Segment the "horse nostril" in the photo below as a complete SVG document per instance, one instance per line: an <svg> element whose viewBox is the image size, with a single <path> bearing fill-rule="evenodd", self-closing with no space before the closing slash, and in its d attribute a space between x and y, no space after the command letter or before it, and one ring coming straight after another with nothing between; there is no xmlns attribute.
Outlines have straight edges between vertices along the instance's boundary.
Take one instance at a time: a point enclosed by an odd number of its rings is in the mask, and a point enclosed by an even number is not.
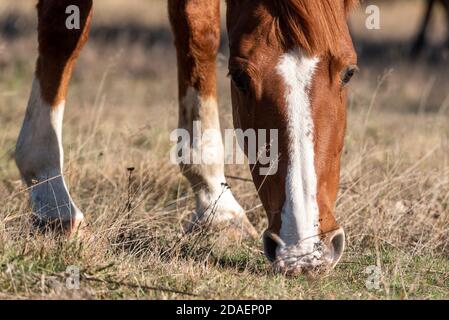
<svg viewBox="0 0 449 320"><path fill-rule="evenodd" d="M274 262L276 258L276 253L277 243L269 237L268 237L264 235L263 240L265 257L266 256L270 262Z"/></svg>
<svg viewBox="0 0 449 320"><path fill-rule="evenodd" d="M331 233L330 235L329 233L329 239L331 259L331 268L333 268L337 265L341 258L343 254L345 247L345 234L343 229L339 228Z"/></svg>
<svg viewBox="0 0 449 320"><path fill-rule="evenodd" d="M280 246L285 246L285 243L281 240L279 236L275 234L268 230L264 232L263 237L264 251L265 255L268 259L270 262L274 262L276 259L276 255L277 247Z"/></svg>

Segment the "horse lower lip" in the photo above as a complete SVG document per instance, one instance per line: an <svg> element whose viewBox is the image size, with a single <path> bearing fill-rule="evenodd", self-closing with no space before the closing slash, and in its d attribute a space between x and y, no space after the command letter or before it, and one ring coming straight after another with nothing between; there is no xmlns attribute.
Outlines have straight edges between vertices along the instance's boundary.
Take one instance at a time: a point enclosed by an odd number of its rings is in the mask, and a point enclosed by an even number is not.
<svg viewBox="0 0 449 320"><path fill-rule="evenodd" d="M293 264L289 265L282 262L279 263L275 262L273 266L275 272L288 276L297 276L302 274L310 276L316 276L325 273L329 270L328 265L324 263L317 265L309 265Z"/></svg>

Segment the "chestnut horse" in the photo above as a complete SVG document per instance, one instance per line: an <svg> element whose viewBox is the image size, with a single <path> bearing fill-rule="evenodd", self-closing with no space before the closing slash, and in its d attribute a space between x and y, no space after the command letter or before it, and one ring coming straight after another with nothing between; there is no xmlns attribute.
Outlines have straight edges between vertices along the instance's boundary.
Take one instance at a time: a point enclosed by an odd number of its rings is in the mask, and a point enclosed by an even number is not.
<svg viewBox="0 0 449 320"><path fill-rule="evenodd" d="M263 235L265 254L279 272L291 274L333 268L341 258L345 244L345 233L335 220L334 209L339 183L340 157L342 151L346 125L347 85L356 71L356 56L346 22L347 15L355 0L227 0L227 24L230 43L229 73L231 78L232 102L235 128L244 129L276 129L279 133L278 171L273 175L263 176L259 174L259 164L252 165L252 176L268 218L268 228ZM37 225L61 227L69 233L76 230L85 217L71 199L63 177L62 121L68 87L74 65L81 50L87 39L92 15L92 0L40 0L38 4L38 29L39 51L34 82L24 122L17 145L16 161L22 176L30 189L31 204ZM168 0L168 8L177 52L179 91L179 127L193 133L194 122L201 121L201 130L219 129L216 82L216 59L220 41L220 0ZM181 170L191 184L196 196L196 212L192 218L191 227L212 221L215 226L228 226L243 236L256 237L257 233L227 185L224 173L222 140L219 134L201 145L201 149L211 149L216 158L215 164L181 164ZM77 5L80 11L80 28L71 30L66 27L66 8L70 5Z"/></svg>

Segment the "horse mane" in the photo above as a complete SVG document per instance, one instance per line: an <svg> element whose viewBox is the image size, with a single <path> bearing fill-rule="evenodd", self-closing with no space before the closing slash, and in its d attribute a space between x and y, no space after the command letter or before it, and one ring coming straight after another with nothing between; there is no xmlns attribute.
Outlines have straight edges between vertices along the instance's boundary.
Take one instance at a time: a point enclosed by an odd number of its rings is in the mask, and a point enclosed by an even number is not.
<svg viewBox="0 0 449 320"><path fill-rule="evenodd" d="M341 23L346 20L341 18L341 9L335 2L338 0L274 0L274 4L276 8L277 12L278 35L282 44L288 49L292 48L299 45L303 49L310 55L317 55L326 52L333 54L337 54L341 43L341 34L347 27ZM351 10L358 2L358 0L344 0L344 14L348 15Z"/></svg>

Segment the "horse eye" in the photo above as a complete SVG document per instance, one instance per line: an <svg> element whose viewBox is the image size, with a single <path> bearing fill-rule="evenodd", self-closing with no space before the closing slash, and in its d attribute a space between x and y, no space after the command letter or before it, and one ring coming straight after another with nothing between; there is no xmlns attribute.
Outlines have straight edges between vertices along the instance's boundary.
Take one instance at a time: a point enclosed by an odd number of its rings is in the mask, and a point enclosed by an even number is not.
<svg viewBox="0 0 449 320"><path fill-rule="evenodd" d="M249 90L250 83L250 79L248 75L244 72L242 71L238 71L232 72L231 70L230 75L231 79L234 84L238 89L240 91L243 93L247 93Z"/></svg>
<svg viewBox="0 0 449 320"><path fill-rule="evenodd" d="M351 80L355 74L358 70L358 67L353 65L351 65L344 70L341 76L341 80L342 86L346 86Z"/></svg>

